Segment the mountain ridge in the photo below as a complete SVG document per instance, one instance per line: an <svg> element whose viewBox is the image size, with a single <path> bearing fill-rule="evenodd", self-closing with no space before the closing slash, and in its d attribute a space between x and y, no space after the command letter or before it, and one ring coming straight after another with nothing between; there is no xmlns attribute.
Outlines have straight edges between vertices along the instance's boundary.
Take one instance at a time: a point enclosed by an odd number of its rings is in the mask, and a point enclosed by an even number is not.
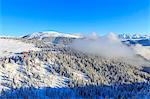
<svg viewBox="0 0 150 99"><path fill-rule="evenodd" d="M25 38L32 39L36 38L40 40L44 38L51 37L62 37L75 38L81 38L81 35L77 34L67 34L59 32L53 31L45 31L43 32L35 32L31 34L26 35L21 38Z"/></svg>

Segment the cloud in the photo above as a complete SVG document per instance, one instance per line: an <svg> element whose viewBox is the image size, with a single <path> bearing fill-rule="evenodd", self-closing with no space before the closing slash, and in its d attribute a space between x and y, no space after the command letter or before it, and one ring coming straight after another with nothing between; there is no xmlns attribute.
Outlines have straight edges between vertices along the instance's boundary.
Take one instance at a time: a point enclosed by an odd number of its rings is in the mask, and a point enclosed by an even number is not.
<svg viewBox="0 0 150 99"><path fill-rule="evenodd" d="M100 37L97 36L96 33L94 33L90 36L86 37L83 39L78 39L74 41L71 45L71 47L82 52L89 53L101 56L108 58L112 58L129 57L133 57L134 55L134 53L132 49L122 43L118 38L116 34L112 33L110 33L104 36Z"/></svg>
<svg viewBox="0 0 150 99"><path fill-rule="evenodd" d="M134 50L134 46L130 46L132 47L125 45L127 44L123 44L115 33L110 33L104 36L99 37L99 36L96 35L96 33L92 33L92 35L84 38L82 39L77 39L69 46L72 48L85 53L97 55L105 58L114 59L125 62L129 64L135 65L138 66L150 66L150 63L142 58L138 55L137 56L137 52ZM140 50L141 46L140 49L138 46L138 50ZM137 50L137 46L135 46L136 48ZM141 56L143 56L142 54Z"/></svg>
<svg viewBox="0 0 150 99"><path fill-rule="evenodd" d="M138 55L140 55L145 58L145 59L150 60L150 47L139 45L141 44L136 44L133 48Z"/></svg>

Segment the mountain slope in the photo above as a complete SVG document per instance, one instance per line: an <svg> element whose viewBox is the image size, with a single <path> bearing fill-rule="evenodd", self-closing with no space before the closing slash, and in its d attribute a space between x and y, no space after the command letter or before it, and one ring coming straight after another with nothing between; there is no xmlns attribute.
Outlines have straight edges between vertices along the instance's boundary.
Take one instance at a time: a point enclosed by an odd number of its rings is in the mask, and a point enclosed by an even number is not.
<svg viewBox="0 0 150 99"><path fill-rule="evenodd" d="M75 35L71 34L64 34L59 32L53 31L46 31L44 32L36 32L29 35L23 36L23 38L33 39L37 39L41 40L45 38L59 37L63 37L72 38L78 38L82 37L79 35L73 34Z"/></svg>
<svg viewBox="0 0 150 99"><path fill-rule="evenodd" d="M149 70L150 62L142 57L144 51L143 46L135 46L136 48L135 50L139 52L135 59L130 58L126 57L116 58L109 58L101 56L97 54L88 53L77 50L66 44L73 42L72 40L78 40L77 38L59 37L56 36L53 43L49 43L49 39L45 39L34 38L40 36L33 36L33 39L29 39L28 37L12 39L8 38L5 38L5 41L11 41L11 43L5 43L5 50L13 53L13 55L9 55L0 58L0 98L34 98L36 97L41 98L64 97L76 97L80 98L93 97L107 98L105 97L114 98L125 97L134 98L131 96L138 97L149 97L150 95L149 91L150 85L150 75ZM113 44L112 40L118 40L115 35L112 34L107 37L112 41L108 43ZM85 39L95 43L96 38L92 39L88 39ZM3 40L0 44L4 44ZM21 46L21 50L17 49ZM96 46L98 46L99 42Z"/></svg>

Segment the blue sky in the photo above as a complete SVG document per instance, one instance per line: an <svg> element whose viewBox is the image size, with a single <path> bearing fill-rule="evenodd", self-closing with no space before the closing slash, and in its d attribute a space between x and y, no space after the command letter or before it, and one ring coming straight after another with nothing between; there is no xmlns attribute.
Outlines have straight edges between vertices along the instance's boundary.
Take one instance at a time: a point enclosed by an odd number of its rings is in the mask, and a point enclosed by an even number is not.
<svg viewBox="0 0 150 99"><path fill-rule="evenodd" d="M38 31L42 31L55 30L62 32L69 33L82 33L87 34L91 32L96 32L100 34L105 34L109 32L124 33L141 33L146 34L150 33L150 4L149 0L0 0L0 35L22 35Z"/></svg>

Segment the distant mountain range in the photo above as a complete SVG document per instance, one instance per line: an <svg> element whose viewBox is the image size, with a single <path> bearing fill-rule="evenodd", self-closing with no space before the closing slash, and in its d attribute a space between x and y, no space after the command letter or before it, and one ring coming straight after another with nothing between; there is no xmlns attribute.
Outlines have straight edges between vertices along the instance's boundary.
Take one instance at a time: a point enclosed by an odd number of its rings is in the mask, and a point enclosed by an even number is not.
<svg viewBox="0 0 150 99"><path fill-rule="evenodd" d="M128 44L136 45L134 44L140 44L144 46L150 46L150 35L146 35L136 34L119 34L118 37L124 42Z"/></svg>
<svg viewBox="0 0 150 99"><path fill-rule="evenodd" d="M41 39L49 37L61 37L76 38L80 38L84 37L79 34L67 34L59 32L53 31L45 31L43 32L35 32L31 34L23 36L23 38L36 39L34 38L39 39ZM150 35L135 34L119 34L118 37L123 40L130 40L133 39L131 40L144 39L150 39Z"/></svg>
<svg viewBox="0 0 150 99"><path fill-rule="evenodd" d="M73 42L71 41L75 39L83 38L84 36L77 34L67 34L54 31L46 31L44 32L35 32L31 34L23 36L22 38L33 39L43 40L46 41L50 41L54 43L63 43L68 44L69 42ZM140 44L144 46L150 46L150 35L134 34L119 34L118 37L121 41L125 42L125 43L134 45L136 44Z"/></svg>
<svg viewBox="0 0 150 99"><path fill-rule="evenodd" d="M138 34L120 34L117 36L121 39L126 40L133 40L146 39L150 39L150 35L146 35Z"/></svg>

